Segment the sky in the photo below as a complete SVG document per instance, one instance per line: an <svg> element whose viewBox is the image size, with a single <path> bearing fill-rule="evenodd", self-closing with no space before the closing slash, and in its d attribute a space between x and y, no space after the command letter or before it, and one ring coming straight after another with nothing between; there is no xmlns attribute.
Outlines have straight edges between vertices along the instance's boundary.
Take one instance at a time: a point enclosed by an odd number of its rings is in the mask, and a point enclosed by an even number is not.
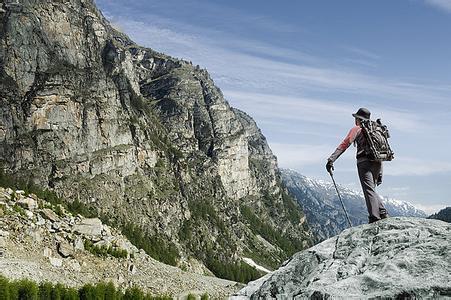
<svg viewBox="0 0 451 300"><path fill-rule="evenodd" d="M116 28L127 34L137 43L172 56L190 61L208 70L230 105L246 112L254 118L278 159L279 166L296 170L314 179L331 180L325 169L326 160L354 124L352 114L363 106L372 112L372 119L381 118L391 131L390 143L395 153L395 160L384 163L384 183L377 189L380 195L407 201L431 214L451 204L451 120L451 0L381 0L377 1L345 0L287 1L185 0L145 1L95 0L101 11ZM352 145L335 164L335 179L338 183L358 191L360 187L356 169L355 149Z"/></svg>

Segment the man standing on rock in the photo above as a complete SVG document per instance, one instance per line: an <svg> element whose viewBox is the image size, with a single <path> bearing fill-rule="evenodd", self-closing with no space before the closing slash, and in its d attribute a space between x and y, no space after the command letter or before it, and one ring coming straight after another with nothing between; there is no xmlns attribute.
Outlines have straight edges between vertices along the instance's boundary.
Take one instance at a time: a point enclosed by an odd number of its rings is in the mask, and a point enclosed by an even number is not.
<svg viewBox="0 0 451 300"><path fill-rule="evenodd" d="M327 159L326 169L330 174L334 169L333 164L338 158L353 143L357 145L357 152L356 156L357 160L357 168L367 207L369 215L369 223L372 223L387 217L387 212L382 202L380 197L375 191L376 186L381 184L382 180L382 162L377 160L372 160L365 154L366 138L362 132L361 121L365 121L370 119L370 111L365 108L361 108L353 115L355 119L355 125L349 132L345 138L337 148L333 154Z"/></svg>

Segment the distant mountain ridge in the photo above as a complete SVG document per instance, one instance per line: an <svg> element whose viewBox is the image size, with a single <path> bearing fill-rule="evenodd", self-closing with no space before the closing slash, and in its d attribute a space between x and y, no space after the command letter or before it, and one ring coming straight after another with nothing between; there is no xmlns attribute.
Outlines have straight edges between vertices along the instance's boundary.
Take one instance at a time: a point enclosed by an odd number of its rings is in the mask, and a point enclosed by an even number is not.
<svg viewBox="0 0 451 300"><path fill-rule="evenodd" d="M441 220L446 222L451 223L451 207L447 207L432 215L427 218L430 219L436 219Z"/></svg>
<svg viewBox="0 0 451 300"><path fill-rule="evenodd" d="M309 178L293 170L286 169L282 169L282 180L288 189L290 194L296 199L305 212L307 220L318 242L336 235L349 226L339 200L333 183ZM339 190L353 226L368 223L367 215L368 216L364 198L362 193L338 185ZM384 204L388 211L390 216L427 217L426 213L418 209L411 204L407 202L385 197L384 198Z"/></svg>

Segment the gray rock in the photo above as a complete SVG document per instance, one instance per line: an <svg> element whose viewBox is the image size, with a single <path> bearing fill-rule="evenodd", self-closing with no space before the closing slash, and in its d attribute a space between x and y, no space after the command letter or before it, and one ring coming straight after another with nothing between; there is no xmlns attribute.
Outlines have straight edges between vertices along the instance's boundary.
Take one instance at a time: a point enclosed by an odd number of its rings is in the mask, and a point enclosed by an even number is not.
<svg viewBox="0 0 451 300"><path fill-rule="evenodd" d="M0 237L6 237L6 238L11 234L9 232L4 230L0 229Z"/></svg>
<svg viewBox="0 0 451 300"><path fill-rule="evenodd" d="M59 258L51 257L49 257L50 264L55 267L62 267L63 263L63 260Z"/></svg>
<svg viewBox="0 0 451 300"><path fill-rule="evenodd" d="M29 219L33 219L34 215L35 214L31 211L27 209L25 209L24 212L25 212L25 216Z"/></svg>
<svg viewBox="0 0 451 300"><path fill-rule="evenodd" d="M43 217L51 221L52 222L56 222L60 221L60 219L58 215L52 210L48 208L45 208L40 211L40 212Z"/></svg>
<svg viewBox="0 0 451 300"><path fill-rule="evenodd" d="M18 205L24 208L29 210L33 210L37 208L38 206L37 201L31 198L27 197L23 198L20 198L17 202Z"/></svg>
<svg viewBox="0 0 451 300"><path fill-rule="evenodd" d="M85 218L87 219L82 219L80 223L76 224L73 228L74 232L75 232L88 236L100 236L103 228L101 221L97 218Z"/></svg>
<svg viewBox="0 0 451 300"><path fill-rule="evenodd" d="M64 241L58 244L57 250L60 255L64 258L71 257L73 257L74 253L74 249L73 246L68 243Z"/></svg>
<svg viewBox="0 0 451 300"><path fill-rule="evenodd" d="M232 299L267 299L271 298L284 299L365 299L369 298L398 299L420 299L424 298L433 299L451 297L451 254L450 250L451 224L443 222L416 218L397 217L383 220L373 224L364 225L346 230L339 235L301 252L297 253L277 270L251 283L235 295Z"/></svg>
<svg viewBox="0 0 451 300"><path fill-rule="evenodd" d="M46 257L50 258L52 255L52 250L50 248L46 247L43 252L44 257Z"/></svg>
<svg viewBox="0 0 451 300"><path fill-rule="evenodd" d="M84 250L84 242L82 238L80 237L76 237L76 239L74 241L74 249L77 250Z"/></svg>
<svg viewBox="0 0 451 300"><path fill-rule="evenodd" d="M5 170L25 179L31 177L40 187L50 189L67 202L77 200L120 224L136 224L147 237L155 237L167 248L176 249L183 256L194 256L201 261L208 255L205 245L211 245L220 258L236 262L244 249L253 249L255 253L273 259L272 264L277 264L287 257L285 251L273 251L254 241L256 235L237 204L248 207L282 237L269 241L279 250L278 241L294 241L286 247L306 248L312 241L307 226L298 222L303 213L284 192L278 172L276 159L254 121L246 114L232 108L207 72L189 63L137 45L126 36L113 28L96 7L93 0L66 0L62 1L20 1L22 12L13 11L10 6L0 17L0 54L1 58L0 87L2 98L0 109L0 159ZM102 231L96 226L76 223L75 231L99 241ZM209 210L208 214L199 214L195 203L202 203ZM189 220L196 214L196 227ZM179 235L184 228L184 239Z"/></svg>

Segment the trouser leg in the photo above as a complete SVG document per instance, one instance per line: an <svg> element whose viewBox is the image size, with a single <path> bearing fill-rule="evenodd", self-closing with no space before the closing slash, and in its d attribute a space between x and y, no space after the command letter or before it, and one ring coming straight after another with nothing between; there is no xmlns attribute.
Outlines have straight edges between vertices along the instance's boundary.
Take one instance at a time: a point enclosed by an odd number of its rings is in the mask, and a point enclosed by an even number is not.
<svg viewBox="0 0 451 300"><path fill-rule="evenodd" d="M379 196L375 190L378 176L381 170L381 162L373 161L365 161L358 164L358 172L361 184L367 207L369 215L369 219L370 223L381 219L382 218L386 217L387 212Z"/></svg>

